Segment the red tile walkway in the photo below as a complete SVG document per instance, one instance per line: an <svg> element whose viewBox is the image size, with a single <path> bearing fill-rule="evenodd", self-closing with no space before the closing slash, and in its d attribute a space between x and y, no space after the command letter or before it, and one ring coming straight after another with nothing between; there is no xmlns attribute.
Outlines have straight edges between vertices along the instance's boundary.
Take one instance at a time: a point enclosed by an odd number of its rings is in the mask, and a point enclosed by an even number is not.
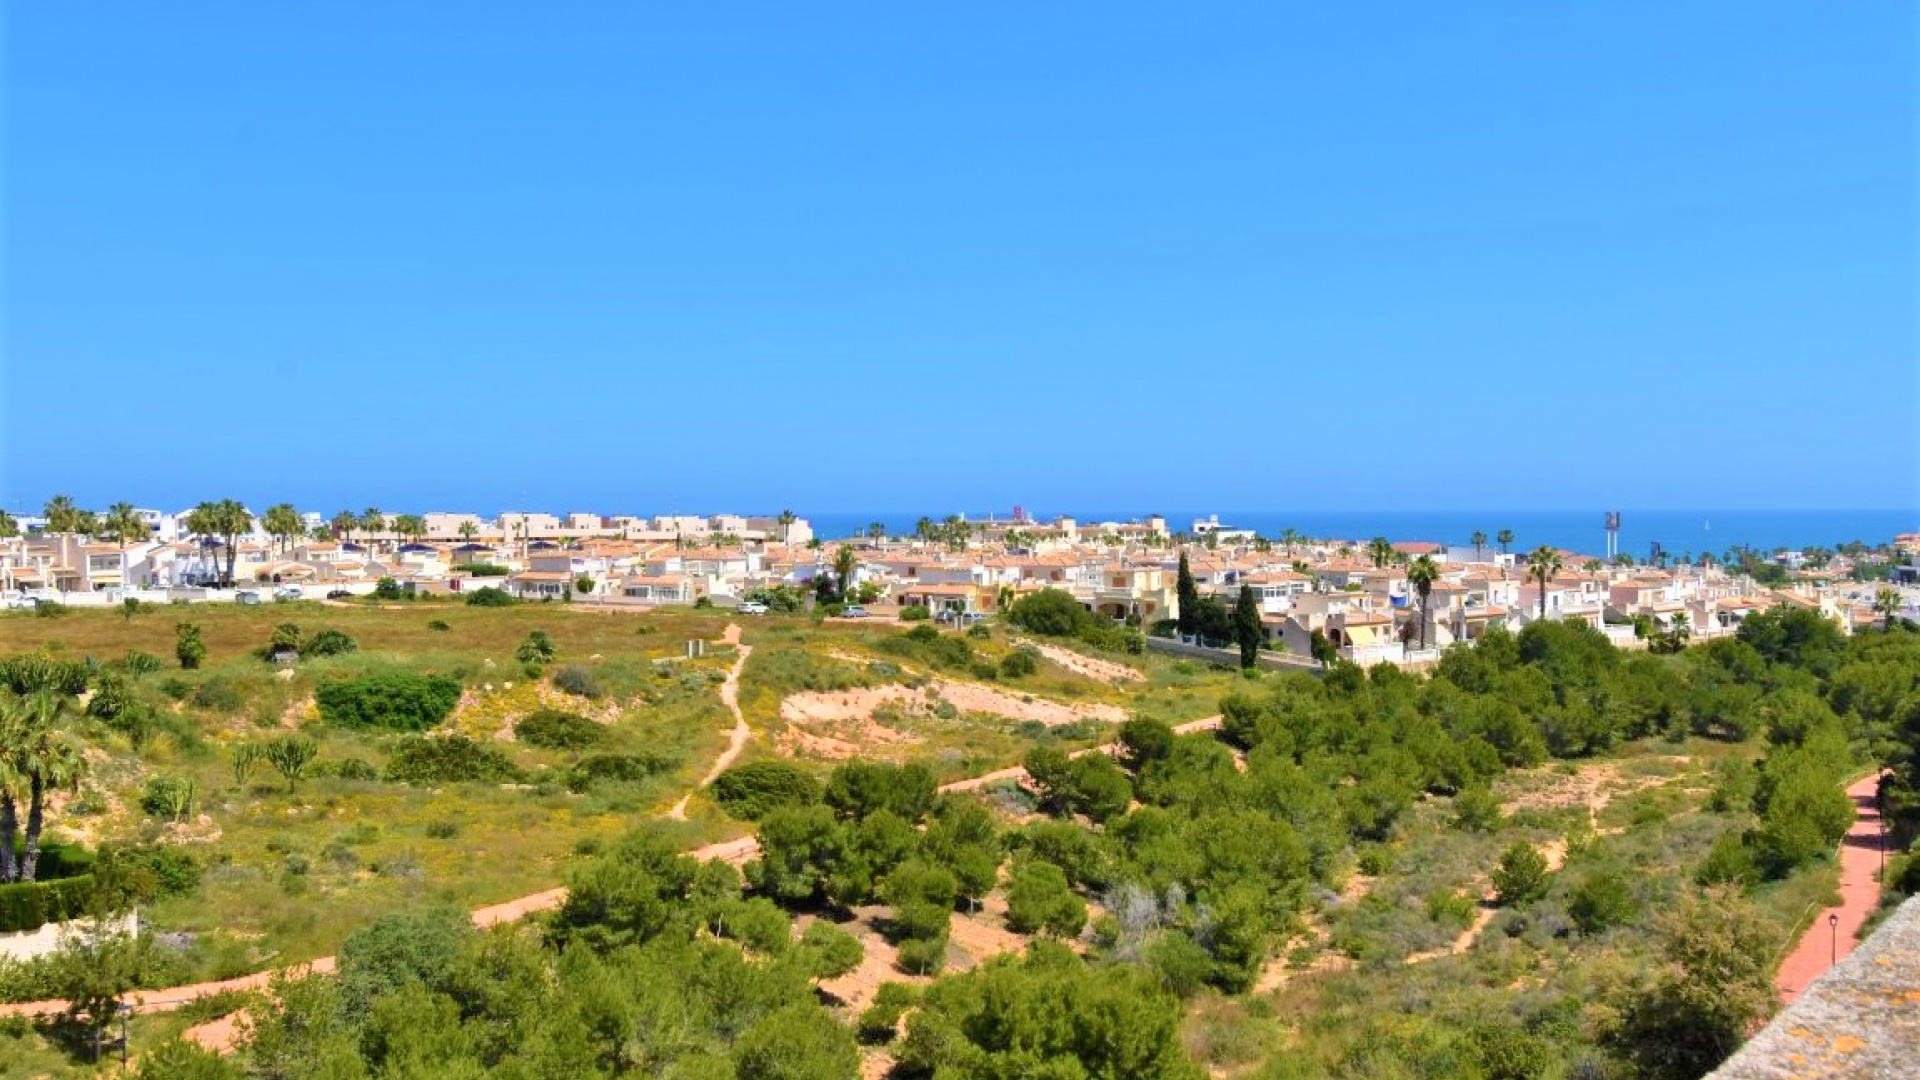
<svg viewBox="0 0 1920 1080"><path fill-rule="evenodd" d="M1844 958L1858 945L1861 928L1881 898L1878 877L1881 864L1883 836L1876 800L1879 778L1877 772L1856 782L1846 790L1856 807L1856 820L1840 844L1841 906L1823 909L1779 967L1775 984L1785 1002L1791 1002L1808 984L1827 970L1835 960ZM1837 923L1830 924L1830 916L1837 916Z"/></svg>

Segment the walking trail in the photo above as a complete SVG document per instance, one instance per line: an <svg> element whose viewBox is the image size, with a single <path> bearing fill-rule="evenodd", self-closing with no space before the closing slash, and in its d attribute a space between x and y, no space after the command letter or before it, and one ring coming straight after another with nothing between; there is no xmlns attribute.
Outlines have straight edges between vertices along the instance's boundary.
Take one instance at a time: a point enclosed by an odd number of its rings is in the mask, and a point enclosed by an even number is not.
<svg viewBox="0 0 1920 1080"><path fill-rule="evenodd" d="M199 999L223 993L266 990L278 976L331 975L336 969L336 957L328 956L280 970L261 972L238 978L128 993L127 997L137 1011L171 1011ZM729 745L700 783L704 787L722 772L741 751L750 733L738 709L738 679L752 647L739 644L739 627L729 626L721 641L739 647L739 655L720 691L722 699L737 718ZM558 908L566 899L566 888L555 888L471 911L472 922L481 928L514 922L531 914ZM230 1052L242 1036L248 1019L243 1010L188 1029L182 1037L220 1053ZM749 835L696 848L687 854L702 861L720 860L738 867L760 854L756 837ZM998 780L1025 780L1027 773L1017 766L942 785L943 793L973 790ZM0 1017L59 1015L69 1007L63 999L0 1005ZM1174 726L1182 734L1219 728L1222 718L1217 715ZM1118 753L1118 742L1079 750L1073 756L1095 752ZM685 798L669 813L684 816Z"/></svg>
<svg viewBox="0 0 1920 1080"><path fill-rule="evenodd" d="M1877 879L1887 837L1881 830L1881 816L1877 808L1878 773L1859 779L1846 790L1856 807L1856 820L1840 844L1840 905L1822 910L1781 964L1776 977L1776 987L1784 1002L1791 1002L1804 988L1836 962L1848 956L1859 943L1861 929L1879 901L1880 885Z"/></svg>
<svg viewBox="0 0 1920 1080"><path fill-rule="evenodd" d="M740 626L730 624L724 632L720 642L736 646L737 656L720 689L720 698L734 717L735 723L730 733L728 745L698 784L702 788L708 786L735 761L745 747L751 731L738 704L739 682L752 647L740 643L741 631ZM691 793L683 796L669 811L667 816L674 820L685 820Z"/></svg>

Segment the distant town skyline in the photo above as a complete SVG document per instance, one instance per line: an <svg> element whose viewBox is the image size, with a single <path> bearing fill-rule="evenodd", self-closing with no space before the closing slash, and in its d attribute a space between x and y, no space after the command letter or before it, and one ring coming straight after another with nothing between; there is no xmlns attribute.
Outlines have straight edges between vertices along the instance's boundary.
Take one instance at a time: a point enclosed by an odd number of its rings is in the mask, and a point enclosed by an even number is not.
<svg viewBox="0 0 1920 1080"><path fill-rule="evenodd" d="M1300 10L1234 2L1181 18L1156 5L707 10L218 6L14 5L6 14L5 318L0 335L0 501L222 498L421 508L988 506L1011 490L1037 505L1382 508L1433 506L1920 506L1912 12L1898 5L1677 5L1635 1L1562 11L1519 2Z"/></svg>

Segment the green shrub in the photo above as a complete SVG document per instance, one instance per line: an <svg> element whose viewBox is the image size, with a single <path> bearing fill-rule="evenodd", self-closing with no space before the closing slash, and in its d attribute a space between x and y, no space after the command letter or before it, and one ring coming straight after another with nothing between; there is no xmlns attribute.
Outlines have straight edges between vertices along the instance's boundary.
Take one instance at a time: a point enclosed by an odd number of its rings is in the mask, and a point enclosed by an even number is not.
<svg viewBox="0 0 1920 1080"><path fill-rule="evenodd" d="M1597 873L1585 877L1574 889L1568 901L1568 915L1583 934L1593 935L1631 921L1638 912L1639 906L1630 888L1620 875L1613 873Z"/></svg>
<svg viewBox="0 0 1920 1080"><path fill-rule="evenodd" d="M580 750L601 744L606 740L607 732L603 726L577 714L551 709L541 709L519 720L514 726L515 735L520 741L538 748L556 750Z"/></svg>
<svg viewBox="0 0 1920 1080"><path fill-rule="evenodd" d="M1038 671L1039 664L1037 651L1023 646L1003 657L999 665L999 676L1010 679L1020 678L1033 675Z"/></svg>
<svg viewBox="0 0 1920 1080"><path fill-rule="evenodd" d="M905 605L898 611L898 619L903 622L916 622L925 621L930 618L930 611L923 605Z"/></svg>
<svg viewBox="0 0 1920 1080"><path fill-rule="evenodd" d="M159 671L163 664L156 655L135 649L129 649L120 661L120 666L127 674L138 677Z"/></svg>
<svg viewBox="0 0 1920 1080"><path fill-rule="evenodd" d="M856 1032L864 1043L886 1043L897 1037L900 1021L906 1012L920 1001L920 990L911 984L887 981L878 987L870 1006L859 1015Z"/></svg>
<svg viewBox="0 0 1920 1080"><path fill-rule="evenodd" d="M176 624L176 657L182 669L197 669L204 660L208 651L200 628L196 623L183 622Z"/></svg>
<svg viewBox="0 0 1920 1080"><path fill-rule="evenodd" d="M445 737L418 737L405 740L386 766L385 779L392 782L417 783L512 782L524 779L521 771L502 751L463 736L456 735Z"/></svg>
<svg viewBox="0 0 1920 1080"><path fill-rule="evenodd" d="M1695 873L1695 882L1703 886L1726 885L1748 886L1759 880L1760 873L1752 850L1738 833L1726 833L1718 837Z"/></svg>
<svg viewBox="0 0 1920 1080"><path fill-rule="evenodd" d="M322 657L347 654L356 651L358 642L341 630L329 628L307 638L299 648L302 654L307 657Z"/></svg>
<svg viewBox="0 0 1920 1080"><path fill-rule="evenodd" d="M195 688L189 700L195 707L218 713L230 713L239 710L246 703L239 687L234 681L223 676L213 676Z"/></svg>
<svg viewBox="0 0 1920 1080"><path fill-rule="evenodd" d="M353 781L371 782L380 780L380 771L370 762L357 758L346 758L337 760L317 762L310 770L311 775Z"/></svg>
<svg viewBox="0 0 1920 1080"><path fill-rule="evenodd" d="M1016 865L1007 891L1007 927L1017 933L1045 932L1065 938L1077 936L1086 923L1087 909L1085 902L1072 892L1064 872L1057 866L1037 860L1023 860Z"/></svg>
<svg viewBox="0 0 1920 1080"><path fill-rule="evenodd" d="M442 722L460 701L461 683L451 676L395 672L369 674L358 678L324 683L316 689L315 698L322 718L329 723L350 728L421 731Z"/></svg>
<svg viewBox="0 0 1920 1080"><path fill-rule="evenodd" d="M1505 852L1491 875L1499 902L1507 907L1529 902L1545 895L1549 882L1548 862L1532 845L1524 841L1515 841Z"/></svg>
<svg viewBox="0 0 1920 1080"><path fill-rule="evenodd" d="M481 607L504 607L517 605L521 602L519 598L513 596L501 589L489 586L481 588L467 594L465 602L468 606Z"/></svg>
<svg viewBox="0 0 1920 1080"><path fill-rule="evenodd" d="M592 700L597 700L605 696L605 690L596 672L583 665L571 664L562 667L555 672L552 681L555 687L570 694Z"/></svg>
<svg viewBox="0 0 1920 1080"><path fill-rule="evenodd" d="M141 798L141 806L144 812L156 818L171 821L181 821L192 815L197 796L197 785L192 778L181 776L156 776L149 779Z"/></svg>
<svg viewBox="0 0 1920 1080"><path fill-rule="evenodd" d="M445 632L452 630L450 626L445 620L435 619L427 622L427 627L428 631Z"/></svg>
<svg viewBox="0 0 1920 1080"><path fill-rule="evenodd" d="M536 629L529 632L526 638L516 650L515 659L525 664L537 664L550 662L557 656L557 648L551 637L545 630Z"/></svg>
<svg viewBox="0 0 1920 1080"><path fill-rule="evenodd" d="M671 771L679 765L679 759L665 755L648 753L633 754L603 754L586 757L574 765L567 777L568 789L577 793L584 792L603 782L632 782L645 780Z"/></svg>
<svg viewBox="0 0 1920 1080"><path fill-rule="evenodd" d="M782 761L761 761L733 767L718 776L709 789L715 800L733 817L756 821L773 810L785 807L812 805L821 801L824 793L821 784L801 767Z"/></svg>
<svg viewBox="0 0 1920 1080"><path fill-rule="evenodd" d="M398 600L402 598L403 592L396 579L389 577L381 577L377 582L372 594L375 599L386 601Z"/></svg>

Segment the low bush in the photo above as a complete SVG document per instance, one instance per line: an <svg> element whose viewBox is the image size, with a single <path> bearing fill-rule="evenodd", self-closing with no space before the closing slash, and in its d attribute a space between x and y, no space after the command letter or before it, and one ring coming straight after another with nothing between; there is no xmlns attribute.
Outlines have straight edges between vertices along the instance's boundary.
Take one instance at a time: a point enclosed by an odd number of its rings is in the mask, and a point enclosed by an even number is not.
<svg viewBox="0 0 1920 1080"><path fill-rule="evenodd" d="M607 739L606 729L593 721L573 713L550 709L541 709L519 720L514 726L515 735L521 741L537 748L557 750L579 750L598 745Z"/></svg>
<svg viewBox="0 0 1920 1080"><path fill-rule="evenodd" d="M337 629L327 629L313 635L305 640L300 647L300 652L307 657L322 657L347 654L357 650L357 643L351 636Z"/></svg>
<svg viewBox="0 0 1920 1080"><path fill-rule="evenodd" d="M1038 671L1039 663L1038 654L1034 649L1022 647L1017 649L1003 657L999 665L999 675L1004 678L1015 679L1033 675Z"/></svg>
<svg viewBox="0 0 1920 1080"><path fill-rule="evenodd" d="M903 622L916 622L925 621L930 618L929 609L923 605L905 605L898 611L898 619Z"/></svg>
<svg viewBox="0 0 1920 1080"><path fill-rule="evenodd" d="M219 713L230 713L238 710L245 704L243 694L234 681L222 676L214 676L197 686L191 693L190 702L195 707Z"/></svg>
<svg viewBox="0 0 1920 1080"><path fill-rule="evenodd" d="M819 803L823 796L823 787L814 777L798 766L782 761L760 761L730 768L717 777L709 789L716 801L733 817L755 821L776 809Z"/></svg>
<svg viewBox="0 0 1920 1080"><path fill-rule="evenodd" d="M574 765L567 777L568 789L581 794L602 782L630 782L646 780L670 771L680 763L676 758L658 754L641 753L637 754L603 754L586 757Z"/></svg>
<svg viewBox="0 0 1920 1080"><path fill-rule="evenodd" d="M449 715L460 700L461 682L451 676L396 672L388 672L320 684L314 696L323 720L343 727L400 731L422 731L439 723Z"/></svg>
<svg viewBox="0 0 1920 1080"><path fill-rule="evenodd" d="M381 778L379 769L369 762L356 758L346 758L337 760L316 762L310 769L308 775L318 778L334 778L353 781L377 781Z"/></svg>
<svg viewBox="0 0 1920 1080"><path fill-rule="evenodd" d="M584 665L571 664L560 668L555 673L552 680L554 686L562 691L591 700L597 700L605 696L606 692L596 672Z"/></svg>
<svg viewBox="0 0 1920 1080"><path fill-rule="evenodd" d="M499 588L491 587L484 587L467 594L465 603L469 606L480 607L502 607L513 606L522 602Z"/></svg>
<svg viewBox="0 0 1920 1080"><path fill-rule="evenodd" d="M421 737L405 740L387 765L385 777L388 781L409 783L510 782L523 779L522 771L501 751L463 736Z"/></svg>

